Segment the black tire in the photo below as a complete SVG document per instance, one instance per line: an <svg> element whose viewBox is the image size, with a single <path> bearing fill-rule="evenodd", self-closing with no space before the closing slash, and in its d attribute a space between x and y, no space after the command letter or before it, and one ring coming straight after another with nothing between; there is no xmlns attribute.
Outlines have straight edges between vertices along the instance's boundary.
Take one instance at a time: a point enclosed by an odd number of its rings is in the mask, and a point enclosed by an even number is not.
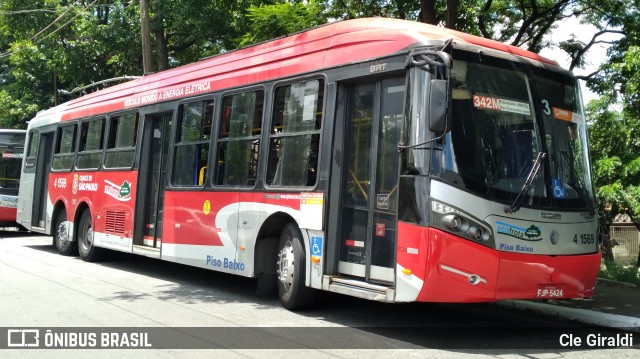
<svg viewBox="0 0 640 359"><path fill-rule="evenodd" d="M55 246L60 254L67 256L72 256L77 254L77 247L74 242L73 238L69 239L69 225L67 221L67 218L65 209L61 209L55 218L53 230L54 236L54 242Z"/></svg>
<svg viewBox="0 0 640 359"><path fill-rule="evenodd" d="M256 294L261 296L270 297L275 297L278 291L277 267L276 269L278 244L280 239L277 237L268 237L259 239L255 247L257 281Z"/></svg>
<svg viewBox="0 0 640 359"><path fill-rule="evenodd" d="M305 254L301 232L296 225L292 223L288 223L284 228L281 235L278 247L277 262L277 277L278 295L284 307L290 310L297 310L306 308L312 305L315 299L316 291L311 288L305 286Z"/></svg>
<svg viewBox="0 0 640 359"><path fill-rule="evenodd" d="M80 219L77 232L78 236L78 251L81 258L86 261L91 262L99 261L104 257L105 251L103 248L98 248L93 245L93 232L92 221L90 212L87 208L83 213Z"/></svg>

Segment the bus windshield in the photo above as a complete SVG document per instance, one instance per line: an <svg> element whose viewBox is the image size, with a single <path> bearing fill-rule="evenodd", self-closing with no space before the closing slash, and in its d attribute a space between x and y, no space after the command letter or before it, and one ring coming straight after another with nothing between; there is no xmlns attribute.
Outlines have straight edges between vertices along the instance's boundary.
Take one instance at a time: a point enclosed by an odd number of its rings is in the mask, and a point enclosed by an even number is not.
<svg viewBox="0 0 640 359"><path fill-rule="evenodd" d="M455 60L451 71L452 91L452 113L449 123L450 132L446 135L442 151L432 151L432 174L453 185L478 194L488 199L511 204L521 191L528 177L535 174L524 196L523 206L539 208L578 210L591 209L593 198L586 146L586 132L578 86L575 79L560 73L503 60L484 57L475 59L471 56L462 60ZM532 170L538 157L543 158L538 172Z"/></svg>
<svg viewBox="0 0 640 359"><path fill-rule="evenodd" d="M0 193L5 194L17 194L19 186L20 173L22 161L25 136L25 133L0 133Z"/></svg>

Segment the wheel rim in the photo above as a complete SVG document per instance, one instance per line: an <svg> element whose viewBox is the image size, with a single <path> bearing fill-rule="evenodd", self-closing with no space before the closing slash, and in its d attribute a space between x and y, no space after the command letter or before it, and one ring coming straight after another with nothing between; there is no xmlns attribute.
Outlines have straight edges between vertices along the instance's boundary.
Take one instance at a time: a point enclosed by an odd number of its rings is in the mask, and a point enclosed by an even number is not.
<svg viewBox="0 0 640 359"><path fill-rule="evenodd" d="M57 230L58 232L58 242L62 245L67 245L69 241L68 240L68 231L67 224L66 220L60 223Z"/></svg>
<svg viewBox="0 0 640 359"><path fill-rule="evenodd" d="M291 242L287 242L285 246L282 248L278 254L278 269L277 271L278 275L278 279L288 288L292 285L293 281L294 269L294 258L293 247Z"/></svg>
<svg viewBox="0 0 640 359"><path fill-rule="evenodd" d="M91 223L87 222L86 221L82 229L83 236L81 239L84 248L87 249L91 248L93 240L93 233Z"/></svg>

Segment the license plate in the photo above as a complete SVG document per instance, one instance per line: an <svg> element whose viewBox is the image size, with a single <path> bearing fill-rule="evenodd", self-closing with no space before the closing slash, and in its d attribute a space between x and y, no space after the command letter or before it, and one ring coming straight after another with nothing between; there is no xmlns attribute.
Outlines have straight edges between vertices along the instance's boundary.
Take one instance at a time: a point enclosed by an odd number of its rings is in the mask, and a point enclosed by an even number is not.
<svg viewBox="0 0 640 359"><path fill-rule="evenodd" d="M537 289L537 298L562 298L564 295L564 285L539 285Z"/></svg>

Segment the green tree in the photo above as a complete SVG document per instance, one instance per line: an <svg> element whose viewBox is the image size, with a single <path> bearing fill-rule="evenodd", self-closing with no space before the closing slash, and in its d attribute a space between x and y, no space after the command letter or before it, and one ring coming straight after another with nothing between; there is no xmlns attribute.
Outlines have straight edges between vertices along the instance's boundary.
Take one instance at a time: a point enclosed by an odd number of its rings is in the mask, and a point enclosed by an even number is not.
<svg viewBox="0 0 640 359"><path fill-rule="evenodd" d="M246 17L248 21L248 28L240 40L239 45L244 46L290 34L322 24L327 21L325 2L318 0L309 0L307 1L288 1L276 2L272 4L251 5L247 10Z"/></svg>
<svg viewBox="0 0 640 359"><path fill-rule="evenodd" d="M3 106L10 106L12 111L0 113L0 123L8 127L26 127L26 121L34 115L37 110L46 108L71 98L61 94L58 90L82 87L93 82L126 74L130 71L139 73L139 51L133 52L131 46L138 38L126 30L132 25L132 13L128 1L116 0L112 1L100 0L85 1L45 0L34 1L18 0L8 0L0 3L0 66L3 97Z"/></svg>
<svg viewBox="0 0 640 359"><path fill-rule="evenodd" d="M152 42L154 46L154 54L157 72L173 67L193 62L218 53L237 44L228 42L227 37L238 37L234 32L232 16L249 4L247 0L238 1L208 0L194 0L187 2L175 0L150 0Z"/></svg>
<svg viewBox="0 0 640 359"><path fill-rule="evenodd" d="M638 92L640 85L640 46L631 46L620 60L615 62L610 61L603 66L611 76L607 84L600 82L596 88L605 94L602 98L589 104L588 111L591 151L594 170L594 181L597 191L603 226L607 229L615 215L622 212L628 212L634 219L640 217L640 105ZM614 104L622 110L615 110ZM625 82L616 82L623 78Z"/></svg>
<svg viewBox="0 0 640 359"><path fill-rule="evenodd" d="M599 209L602 222L607 228L614 216L627 208L640 214L640 201L629 194L637 192L640 157L640 147L638 141L640 134L638 130L638 118L610 109L608 98L604 97L593 101L587 106L587 116L589 120L589 131L590 149L592 158L594 184L597 189L596 194L599 200Z"/></svg>

